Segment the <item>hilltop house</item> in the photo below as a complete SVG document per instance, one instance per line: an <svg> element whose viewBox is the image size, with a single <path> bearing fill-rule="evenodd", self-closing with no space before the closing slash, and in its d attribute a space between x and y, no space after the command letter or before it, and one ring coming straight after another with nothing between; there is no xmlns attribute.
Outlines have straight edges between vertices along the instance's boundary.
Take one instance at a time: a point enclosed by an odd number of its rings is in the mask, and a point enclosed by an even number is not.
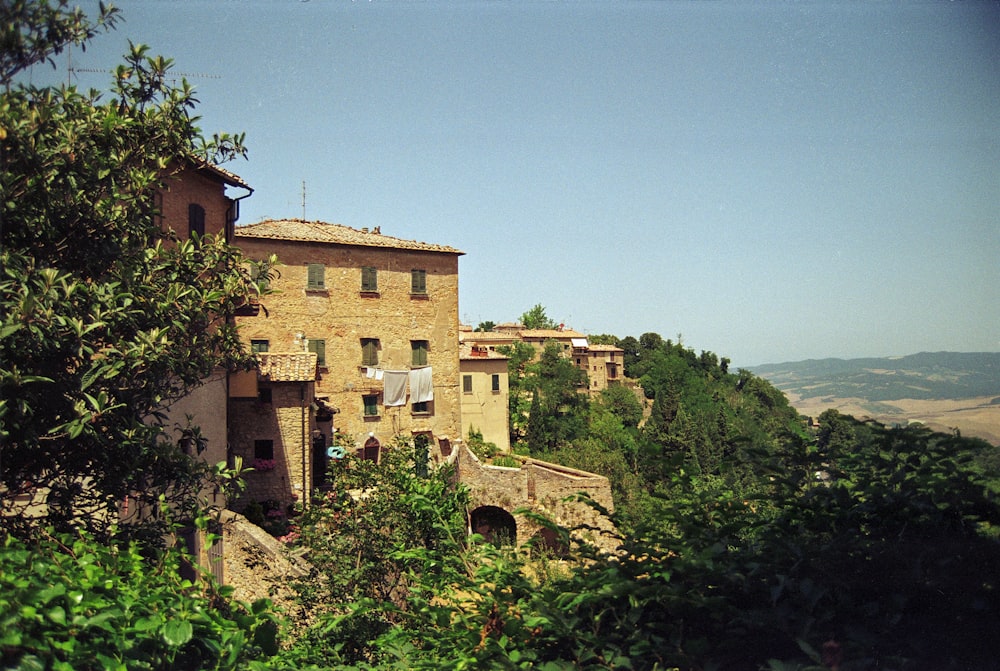
<svg viewBox="0 0 1000 671"><path fill-rule="evenodd" d="M509 391L508 358L482 345L463 344L460 348L460 370L462 379L461 414L463 436L468 436L471 431L479 431L486 442L495 443L501 452L510 452L509 425Z"/></svg>
<svg viewBox="0 0 1000 671"><path fill-rule="evenodd" d="M563 355L571 359L578 368L588 375L586 389L592 396L611 386L620 384L624 378L623 369L624 350L613 345L591 344L585 334L569 329L525 329L520 324L500 324L491 332L480 332L465 328L459 332L462 344L495 352L497 347L520 342L532 345L538 357L548 342L556 342L561 346Z"/></svg>
<svg viewBox="0 0 1000 671"><path fill-rule="evenodd" d="M271 220L237 228L234 241L250 259L278 256L277 276L270 285L275 293L264 301L265 315L237 318L241 335L262 358L310 352L316 356L316 374L311 381L305 371L290 381L270 379L261 370L254 389L250 384L231 399L234 421L276 401L276 384L312 383L312 397L304 399L308 409L301 421L300 439L295 448L297 456L280 453L291 445L261 425L259 435L235 434L232 449L238 454L259 456L257 446L270 439L276 463L302 463L283 472L296 498L321 482L327 459L337 457L333 442L363 458L378 460L382 451L401 435L427 447L431 459L439 459L451 453L452 442L461 438L458 333L458 258L464 253L451 247L382 235L378 228L372 231L315 221ZM301 456L313 449L312 457Z"/></svg>

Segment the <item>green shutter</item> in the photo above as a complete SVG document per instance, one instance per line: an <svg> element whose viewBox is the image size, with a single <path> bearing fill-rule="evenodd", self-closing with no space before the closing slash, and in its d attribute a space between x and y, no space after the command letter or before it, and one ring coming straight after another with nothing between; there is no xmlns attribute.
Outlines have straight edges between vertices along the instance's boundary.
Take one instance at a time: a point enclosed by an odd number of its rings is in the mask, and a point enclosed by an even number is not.
<svg viewBox="0 0 1000 671"><path fill-rule="evenodd" d="M363 395L364 413L365 416L374 416L378 415L378 395Z"/></svg>
<svg viewBox="0 0 1000 671"><path fill-rule="evenodd" d="M321 289L325 288L325 269L323 264L308 264L307 271L307 289Z"/></svg>
<svg viewBox="0 0 1000 671"><path fill-rule="evenodd" d="M411 341L412 358L411 362L413 366L426 366L428 361L428 341L423 340L419 341Z"/></svg>
<svg viewBox="0 0 1000 671"><path fill-rule="evenodd" d="M310 339L308 342L308 350L317 354L317 365L324 368L326 364L325 357L325 340L319 339L320 340Z"/></svg>
<svg viewBox="0 0 1000 671"><path fill-rule="evenodd" d="M426 281L426 270L418 269L413 269L411 272L411 293L416 294L427 294Z"/></svg>
<svg viewBox="0 0 1000 671"><path fill-rule="evenodd" d="M361 340L362 348L362 365L369 366L378 366L378 339L366 339Z"/></svg>
<svg viewBox="0 0 1000 671"><path fill-rule="evenodd" d="M463 375L463 393L471 393L473 390L473 382L472 375Z"/></svg>
<svg viewBox="0 0 1000 671"><path fill-rule="evenodd" d="M362 267L362 280L361 291L368 292L378 292L377 277L377 270L373 267Z"/></svg>

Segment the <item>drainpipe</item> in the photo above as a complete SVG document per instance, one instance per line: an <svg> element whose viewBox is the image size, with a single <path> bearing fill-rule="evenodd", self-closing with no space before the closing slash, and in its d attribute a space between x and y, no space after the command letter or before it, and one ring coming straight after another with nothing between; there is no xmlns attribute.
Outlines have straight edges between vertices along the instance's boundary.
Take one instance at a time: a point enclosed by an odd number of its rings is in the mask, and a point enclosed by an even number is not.
<svg viewBox="0 0 1000 671"><path fill-rule="evenodd" d="M302 382L300 388L301 427L302 465L302 493L303 511L306 508L308 500L307 494L308 490L308 486L306 481L307 473L306 424L306 408L305 397L306 383Z"/></svg>
<svg viewBox="0 0 1000 671"><path fill-rule="evenodd" d="M227 243L232 244L235 234L235 223L238 221L240 213L240 201L247 198L253 194L253 189L249 187L238 187L247 189L247 193L241 196L231 199L231 204L229 208L229 215L227 223L226 238Z"/></svg>

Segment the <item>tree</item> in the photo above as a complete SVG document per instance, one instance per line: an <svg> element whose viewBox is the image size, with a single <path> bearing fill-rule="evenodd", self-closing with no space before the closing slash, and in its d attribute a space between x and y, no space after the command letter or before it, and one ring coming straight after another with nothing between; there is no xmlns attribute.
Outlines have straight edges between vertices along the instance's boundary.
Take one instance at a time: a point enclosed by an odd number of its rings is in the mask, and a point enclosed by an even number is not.
<svg viewBox="0 0 1000 671"><path fill-rule="evenodd" d="M3 22L0 189L3 198L0 261L0 466L5 508L21 493L48 492L47 516L34 522L89 527L104 534L117 519L117 506L128 493L155 510L161 496L176 507L191 509L202 483L203 465L184 451L197 452L200 436L197 427L187 427L185 444L178 445L164 429L166 405L193 389L218 367L250 367L252 358L239 341L231 316L261 288L251 278L238 251L212 236L183 241L158 226L155 194L185 165L220 162L245 153L242 136L203 137L195 124L193 90L186 84L168 85L169 59L148 57L145 47L133 46L117 70L109 98L71 88L37 88L13 82L18 73L115 24L117 12L103 7L94 21L59 4L15 2L2 5ZM9 529L26 527L32 519L4 513L0 524ZM266 265L258 281L266 281Z"/></svg>
<svg viewBox="0 0 1000 671"><path fill-rule="evenodd" d="M520 320L525 329L533 330L552 329L558 328L559 324L547 316L545 309L541 304L537 304L526 312L521 315Z"/></svg>
<svg viewBox="0 0 1000 671"><path fill-rule="evenodd" d="M587 388L587 374L575 366L571 360L563 356L561 344L550 340L545 346L537 362L529 366L526 386L532 390L533 396L529 419L528 444L533 451L549 450L571 442L576 438L582 436L586 428L586 416L588 405L588 397L580 391Z"/></svg>
<svg viewBox="0 0 1000 671"><path fill-rule="evenodd" d="M615 385L602 390L599 396L600 404L604 406L620 420L624 427L636 429L643 418L643 407L633 390L621 385Z"/></svg>
<svg viewBox="0 0 1000 671"><path fill-rule="evenodd" d="M527 423L529 415L529 407L531 403L531 392L526 383L527 367L534 358L536 350L530 345L520 341L516 341L511 345L503 345L496 347L498 352L508 357L508 378L509 432L511 445L515 445L524 439L527 431Z"/></svg>
<svg viewBox="0 0 1000 671"><path fill-rule="evenodd" d="M484 321L479 323L475 329L476 332L490 332L496 327L496 323L492 321Z"/></svg>

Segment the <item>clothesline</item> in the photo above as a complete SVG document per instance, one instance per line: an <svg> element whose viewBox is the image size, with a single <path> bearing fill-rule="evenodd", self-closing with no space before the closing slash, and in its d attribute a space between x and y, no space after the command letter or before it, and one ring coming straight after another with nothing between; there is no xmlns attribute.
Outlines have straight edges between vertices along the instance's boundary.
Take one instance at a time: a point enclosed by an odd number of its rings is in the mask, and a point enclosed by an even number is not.
<svg viewBox="0 0 1000 671"><path fill-rule="evenodd" d="M383 381L383 403L386 407L401 406L407 404L407 384L409 387L410 403L428 402L433 400L433 374L431 366L427 366L408 370L387 370L376 367L365 367L365 377Z"/></svg>

